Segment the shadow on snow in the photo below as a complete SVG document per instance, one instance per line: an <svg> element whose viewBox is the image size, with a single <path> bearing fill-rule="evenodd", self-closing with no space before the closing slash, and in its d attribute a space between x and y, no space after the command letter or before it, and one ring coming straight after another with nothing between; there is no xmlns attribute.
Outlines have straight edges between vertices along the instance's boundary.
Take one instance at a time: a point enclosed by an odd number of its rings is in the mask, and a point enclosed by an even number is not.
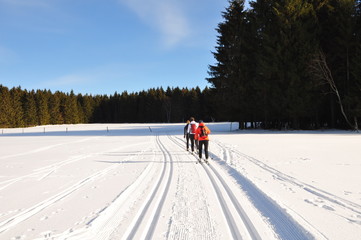
<svg viewBox="0 0 361 240"><path fill-rule="evenodd" d="M219 164L222 165L241 187L244 192L245 192L249 199L262 215L266 218L280 238L280 239L305 240L310 240L315 238L299 224L291 218L292 217L273 200L264 193L248 179L234 169L230 167L224 162L218 157L214 156L214 160L218 160Z"/></svg>

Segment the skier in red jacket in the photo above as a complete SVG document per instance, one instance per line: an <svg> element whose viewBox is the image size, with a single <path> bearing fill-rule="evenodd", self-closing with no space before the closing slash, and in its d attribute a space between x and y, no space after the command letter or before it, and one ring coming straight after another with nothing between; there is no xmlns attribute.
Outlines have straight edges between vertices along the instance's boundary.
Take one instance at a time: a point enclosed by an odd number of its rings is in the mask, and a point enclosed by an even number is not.
<svg viewBox="0 0 361 240"><path fill-rule="evenodd" d="M196 138L198 139L199 143L199 158L201 161L203 146L204 146L205 155L206 159L206 162L208 162L208 158L209 156L208 152L209 140L208 136L211 132L209 128L206 126L205 125L203 121L200 121L199 125L196 131Z"/></svg>

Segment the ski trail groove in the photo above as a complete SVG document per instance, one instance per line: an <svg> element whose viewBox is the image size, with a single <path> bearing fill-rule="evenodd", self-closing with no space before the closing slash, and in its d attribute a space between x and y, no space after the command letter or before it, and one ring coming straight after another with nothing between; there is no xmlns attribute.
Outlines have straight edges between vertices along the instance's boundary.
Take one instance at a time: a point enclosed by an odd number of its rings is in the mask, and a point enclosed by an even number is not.
<svg viewBox="0 0 361 240"><path fill-rule="evenodd" d="M345 208L357 214L361 214L361 205L342 198L323 190L316 187L303 182L290 176L283 173L275 169L252 157L233 149L229 150L253 163L258 166L264 170L276 175L279 178L284 181L303 189L308 192L316 196L324 199ZM224 147L218 143L217 143L220 147Z"/></svg>
<svg viewBox="0 0 361 240"><path fill-rule="evenodd" d="M163 155L163 167L161 175L158 180L157 183L151 192L148 199L141 208L133 222L127 230L121 239L134 239L142 222L148 211L151 204L155 199L157 194L162 194L161 198L157 204L157 208L152 214L151 221L147 225L142 235L142 239L151 239L159 219L160 213L162 208L169 189L173 172L173 164L171 155L164 146L160 139L159 135L157 135L156 140L157 144ZM165 186L161 193L158 193L166 174L168 162L168 157L169 159L170 168L168 174L168 178Z"/></svg>
<svg viewBox="0 0 361 240"><path fill-rule="evenodd" d="M76 230L67 231L57 235L52 235L56 239L69 239L75 240L92 239L103 240L112 239L111 236L115 230L120 224L123 218L124 213L130 206L137 189L141 187L146 182L147 176L151 175L154 168L155 153L153 151L153 159L142 172L136 180L121 192L112 200L110 205L106 206L97 212L96 216L89 220L84 227ZM123 160L123 162L129 161L129 160L141 155L148 151L151 147L149 147L132 156L127 160Z"/></svg>
<svg viewBox="0 0 361 240"><path fill-rule="evenodd" d="M35 205L4 221L0 223L0 233L6 230L27 219L46 208L59 201L63 199L89 182L94 180L104 175L118 166L114 165L101 171L99 171L85 178L72 186L57 194Z"/></svg>
<svg viewBox="0 0 361 240"><path fill-rule="evenodd" d="M241 206L233 193L230 189L226 182L223 178L214 167L210 163L209 165L201 164L201 165L207 174L210 180L215 191L223 212L227 221L229 229L232 235L233 239L242 239L242 237L235 220L230 212L229 208L221 192L221 188L222 186L237 212L239 216L246 228L248 233L252 239L257 240L261 240L261 238L255 227L251 221L246 213ZM183 144L173 138L172 137L173 142L178 146L182 148ZM216 181L212 175L212 172L221 184L221 186L218 185Z"/></svg>
<svg viewBox="0 0 361 240"><path fill-rule="evenodd" d="M55 163L35 169L34 168L33 173L31 173L15 178L10 179L0 182L1 188L0 186L0 191L3 190L8 187L15 183L25 179L28 178L36 177L40 175L40 177L38 177L38 181L44 180L46 178L56 171L60 168L69 164L88 158L95 156L104 154L108 152L109 151L102 151L104 152L97 153L85 154L77 156L74 156L68 159ZM113 149L110 151L114 151L122 149L130 146L134 146L144 144L142 143L138 143L136 144L128 145L125 147L121 147ZM62 145L66 145L64 144L58 144L55 146ZM74 142L80 142L80 140L76 141ZM24 153L25 156L28 153ZM82 141L86 141L86 138L85 140ZM49 149L51 148L46 148Z"/></svg>
<svg viewBox="0 0 361 240"><path fill-rule="evenodd" d="M146 239L152 239L153 234L157 223L159 219L161 210L163 206L168 192L171 184L171 180L173 175L173 161L172 156L169 152L165 147L163 143L158 139L160 141L158 142L163 149L162 152L165 159L166 159L168 154L169 158L170 166L170 171L168 177L166 186L161 199L156 210L155 211L155 215L152 221L150 226L151 226L145 238Z"/></svg>
<svg viewBox="0 0 361 240"><path fill-rule="evenodd" d="M172 214L169 220L167 234L165 239L199 239L206 240L221 239L221 233L218 229L216 222L212 216L213 209L209 207L208 195L206 191L204 191L204 184L209 185L209 181L203 181L202 175L205 173L199 170L200 168L193 163L194 157L186 152L184 146L180 152L177 149L182 146L170 135L167 136L171 142L170 151L174 154L179 152L180 154L175 155L179 161L177 161L178 176L177 178L175 199L172 205ZM216 196L214 196L216 204L218 202ZM226 220L224 219L225 227L226 225ZM216 208L219 209L219 203ZM228 229L227 227L226 233L228 233Z"/></svg>
<svg viewBox="0 0 361 240"><path fill-rule="evenodd" d="M218 172L212 165L210 165L210 169L212 170L219 180L226 191L234 206L237 211L238 214L242 220L246 227L252 239L257 240L261 240L261 238L255 227L252 223L248 216L237 200L235 196L225 181Z"/></svg>
<svg viewBox="0 0 361 240"><path fill-rule="evenodd" d="M283 209L273 200L269 197L256 186L247 178L240 173L235 169L229 167L228 171L231 175L235 176L237 182L241 185L243 189L247 194L255 207L267 218L270 223L274 228L280 239L297 239L301 240L310 239L315 239L315 237L297 222ZM216 144L222 149L226 149L228 153L229 149L218 143ZM264 164L259 162L257 165L263 168ZM223 161L229 160L228 158ZM320 236L323 236L322 232ZM227 163L222 163L225 165Z"/></svg>
<svg viewBox="0 0 361 240"><path fill-rule="evenodd" d="M43 147L42 147L25 152L8 155L2 156L1 155L0 159L4 159L16 157L22 156L30 154L42 152L48 150L61 146L77 143L83 142L94 139L99 138L100 137L89 137L87 138L86 138L74 141L64 143L60 143L47 146Z"/></svg>
<svg viewBox="0 0 361 240"><path fill-rule="evenodd" d="M1 233L11 228L17 224L26 220L27 219L40 212L44 209L54 204L59 201L64 199L88 183L97 179L105 175L109 172L115 169L120 165L114 164L102 170L98 171L91 175L79 181L75 184L60 192L49 198L34 205L7 219L1 222L0 223L0 233ZM59 166L65 165L75 161L86 158L94 154L89 154L91 155L86 155L78 157L68 160L62 161ZM16 181L19 181L26 177L33 176L31 175L39 174L39 172L35 172L37 173L30 174L16 179ZM47 169L46 167L40 169L40 173L41 172ZM13 182L9 183L12 184Z"/></svg>
<svg viewBox="0 0 361 240"><path fill-rule="evenodd" d="M223 196L220 189L215 180L207 168L207 167L202 164L202 165L208 176L216 193L217 197L222 208L223 213L228 224L229 229L232 235L233 239L243 239L238 229L234 219L231 213Z"/></svg>

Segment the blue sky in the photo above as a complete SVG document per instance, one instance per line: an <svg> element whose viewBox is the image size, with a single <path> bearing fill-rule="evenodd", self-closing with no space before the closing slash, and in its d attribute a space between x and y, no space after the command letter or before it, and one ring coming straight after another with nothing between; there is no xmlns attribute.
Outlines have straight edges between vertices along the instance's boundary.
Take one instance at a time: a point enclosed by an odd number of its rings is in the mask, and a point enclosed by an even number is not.
<svg viewBox="0 0 361 240"><path fill-rule="evenodd" d="M207 84L206 80L208 65L216 63L211 52L216 45L216 26L223 20L221 14L228 5L228 0L60 0L0 0L0 84L9 87L20 86L24 89L49 89L55 91L95 94L112 94L116 91L136 92L154 87L186 87L190 88L198 86L203 89Z"/></svg>

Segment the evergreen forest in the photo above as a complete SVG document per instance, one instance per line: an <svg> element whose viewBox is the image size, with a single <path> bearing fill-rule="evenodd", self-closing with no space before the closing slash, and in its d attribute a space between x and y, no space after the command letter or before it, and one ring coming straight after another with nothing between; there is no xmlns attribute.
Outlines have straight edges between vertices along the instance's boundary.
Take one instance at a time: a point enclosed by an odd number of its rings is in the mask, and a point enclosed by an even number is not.
<svg viewBox="0 0 361 240"><path fill-rule="evenodd" d="M242 0L231 0L229 6L223 13L224 21L219 24L217 29L218 33L217 46L213 53L217 63L209 67L209 76L208 80L212 85L214 95L217 100L216 112L228 119L240 122L240 129L249 126L276 129L311 129L330 128L357 129L361 118L361 0L259 0L250 2L250 7L246 9Z"/></svg>
<svg viewBox="0 0 361 240"><path fill-rule="evenodd" d="M204 108L201 106L211 106L208 102L210 98L210 91L207 87L202 91L198 88L192 89L168 88L165 90L159 88L133 93L124 92L120 94L116 92L112 95L85 95L79 94L75 95L72 91L68 93L57 92L53 93L49 90L40 90L34 91L22 90L20 86L10 89L4 86L0 85L0 127L26 127L39 125L58 124L99 123L156 123L185 122L190 116L204 117L206 121L211 121L213 116L209 115L213 108Z"/></svg>
<svg viewBox="0 0 361 240"><path fill-rule="evenodd" d="M288 129L307 129L336 128L357 130L361 120L361 0L253 0L246 9L244 0L229 0L227 8L222 12L223 20L216 28L218 34L215 48L212 52L216 61L215 65L209 65L207 82L211 85L203 90L199 88L156 88L134 93L123 92L110 95L86 95L46 90L23 90L20 86L11 88L0 85L0 127L22 127L51 124L97 123L158 123L185 122L190 116L207 121L238 121L241 128Z"/></svg>

